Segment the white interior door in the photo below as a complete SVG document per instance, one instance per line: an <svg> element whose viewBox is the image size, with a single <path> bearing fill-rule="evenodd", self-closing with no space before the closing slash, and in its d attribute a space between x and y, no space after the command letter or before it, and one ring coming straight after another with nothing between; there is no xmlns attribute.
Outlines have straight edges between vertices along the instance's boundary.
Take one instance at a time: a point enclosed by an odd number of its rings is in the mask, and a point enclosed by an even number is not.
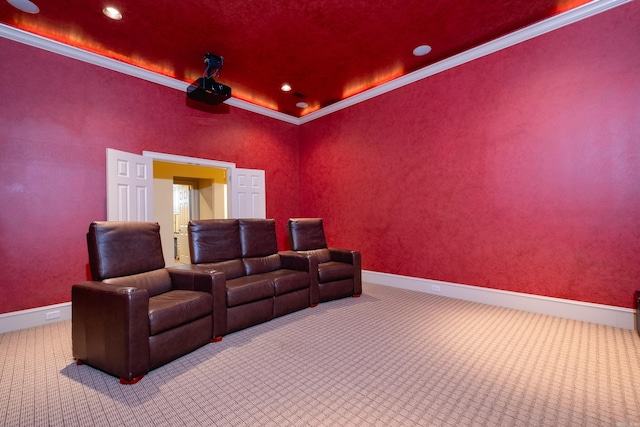
<svg viewBox="0 0 640 427"><path fill-rule="evenodd" d="M232 175L231 184L231 217L236 218L266 218L266 200L265 177L265 170L260 170L234 168L230 170Z"/></svg>
<svg viewBox="0 0 640 427"><path fill-rule="evenodd" d="M174 211L177 207L177 233L175 234L176 242L177 259L182 263L187 264L191 264L188 235L188 225L191 218L191 214L192 206L191 202L193 189L191 185L174 184L174 206Z"/></svg>
<svg viewBox="0 0 640 427"><path fill-rule="evenodd" d="M139 155L107 148L107 221L153 221L153 159Z"/></svg>

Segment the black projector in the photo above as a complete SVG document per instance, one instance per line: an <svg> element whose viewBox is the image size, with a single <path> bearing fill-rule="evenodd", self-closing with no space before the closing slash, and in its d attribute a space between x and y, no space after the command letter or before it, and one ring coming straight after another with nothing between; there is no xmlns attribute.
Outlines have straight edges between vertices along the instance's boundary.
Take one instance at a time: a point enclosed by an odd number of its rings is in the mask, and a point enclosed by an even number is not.
<svg viewBox="0 0 640 427"><path fill-rule="evenodd" d="M231 97L231 89L230 87L215 81L212 77L201 77L193 83L187 88L187 97L196 101L212 105L218 105Z"/></svg>

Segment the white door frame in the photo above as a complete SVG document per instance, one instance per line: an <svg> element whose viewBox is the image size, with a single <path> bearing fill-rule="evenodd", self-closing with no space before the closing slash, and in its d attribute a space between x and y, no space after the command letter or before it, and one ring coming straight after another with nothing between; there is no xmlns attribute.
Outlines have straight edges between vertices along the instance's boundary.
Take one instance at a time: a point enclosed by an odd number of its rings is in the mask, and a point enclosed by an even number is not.
<svg viewBox="0 0 640 427"><path fill-rule="evenodd" d="M264 218L266 210L266 197L264 185L264 171L236 168L235 163L148 151L143 151L141 156L136 154L123 152L122 154L129 154L133 160L137 155L137 162L141 164L148 164L146 171L148 176L152 179L153 161L156 160L173 163L178 163L223 169L226 171L225 199L226 205L226 218L232 218L241 214L247 217L255 216ZM174 265L173 248L173 223L167 230L170 232L170 241L163 237L163 249L166 266ZM152 188L144 194L150 196L146 206L150 209L144 209L145 218L122 218L126 220L136 219L140 220L153 221L155 217L151 217L153 209L153 188L154 184L150 183ZM253 186L249 187L234 186L234 180L238 177L246 177ZM248 195L255 206L251 206L241 209L234 205L244 200ZM114 195L108 192L107 205ZM109 182L109 174L113 172L107 167L107 182ZM263 186L257 192L254 187ZM262 178L257 180L254 175ZM111 161L109 165L115 162ZM118 150L107 149L114 151Z"/></svg>
<svg viewBox="0 0 640 427"><path fill-rule="evenodd" d="M226 199L226 203L227 207L226 212L227 218L241 217L239 216L266 218L265 172L261 170L254 170L237 168L235 163L178 155L169 154L149 151L143 151L142 155L157 160L174 163L179 163L225 169L226 185L227 190ZM256 197L258 207L253 207L250 209L242 209L238 207L239 200L234 200L240 188L234 181L239 173L252 178L252 183L259 177L257 180L262 187L260 194L252 196Z"/></svg>
<svg viewBox="0 0 640 427"><path fill-rule="evenodd" d="M236 164L231 162L227 162L186 156L169 154L149 151L143 151L142 154L145 157L149 157L155 160L163 161L173 163L180 163L199 166L203 166L217 168L226 170L225 176L227 189L231 188L231 182L232 170L236 168ZM230 192L227 190L226 201L226 213L227 217L231 217L231 205Z"/></svg>

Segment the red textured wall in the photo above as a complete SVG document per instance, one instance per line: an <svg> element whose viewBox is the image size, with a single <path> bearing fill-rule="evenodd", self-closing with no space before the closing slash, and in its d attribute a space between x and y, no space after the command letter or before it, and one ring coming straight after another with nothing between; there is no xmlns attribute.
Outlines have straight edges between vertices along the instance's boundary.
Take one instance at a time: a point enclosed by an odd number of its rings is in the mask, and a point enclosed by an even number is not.
<svg viewBox="0 0 640 427"><path fill-rule="evenodd" d="M264 169L266 173L267 215L277 220L280 244L286 240L285 220L299 207L298 154L299 127L234 108L229 109L228 114L212 114L187 107L185 93L0 38L2 71L0 79L0 197L2 208L0 215L0 313L70 301L71 284L87 278L88 259L85 237L89 222L106 218L105 150L109 147L140 154L145 150L234 162L238 167Z"/></svg>
<svg viewBox="0 0 640 427"><path fill-rule="evenodd" d="M0 198L3 207L0 217L0 313L69 301L71 284L87 277L85 234L90 221L106 217L105 151L107 147L138 153L147 150L234 162L240 167L266 169L268 217L276 218L281 248L285 239L284 224L288 216L324 216L330 244L361 249L365 269L621 306L631 308L633 291L640 288L640 50L640 2L632 3L298 127L233 108L226 114L211 114L188 108L183 93L0 38Z"/></svg>
<svg viewBox="0 0 640 427"><path fill-rule="evenodd" d="M324 217L331 245L361 249L364 269L632 308L633 291L640 288L640 48L640 2L634 2L599 15L332 114L302 126L301 161L304 215Z"/></svg>

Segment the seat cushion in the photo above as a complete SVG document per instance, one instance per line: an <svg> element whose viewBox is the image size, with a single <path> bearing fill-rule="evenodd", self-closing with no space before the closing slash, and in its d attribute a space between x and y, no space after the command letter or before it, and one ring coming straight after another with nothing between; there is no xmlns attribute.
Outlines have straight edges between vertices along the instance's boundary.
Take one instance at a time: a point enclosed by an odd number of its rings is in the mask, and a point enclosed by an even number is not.
<svg viewBox="0 0 640 427"><path fill-rule="evenodd" d="M344 263L330 261L332 262L323 263L318 265L319 279L319 283L325 283L338 280L345 279L353 278L354 274L354 269L353 265Z"/></svg>
<svg viewBox="0 0 640 427"><path fill-rule="evenodd" d="M304 289L310 287L310 276L308 272L298 271L285 269L282 269L262 274L259 276L269 279L273 284L276 297L277 296L298 290Z"/></svg>
<svg viewBox="0 0 640 427"><path fill-rule="evenodd" d="M212 313L212 297L210 293L184 290L174 290L149 298L149 319L150 335L155 335L165 331L187 323Z"/></svg>
<svg viewBox="0 0 640 427"><path fill-rule="evenodd" d="M226 284L227 300L227 307L232 307L264 299L271 298L274 296L274 287L270 280L257 276L245 276L230 280L227 280Z"/></svg>

